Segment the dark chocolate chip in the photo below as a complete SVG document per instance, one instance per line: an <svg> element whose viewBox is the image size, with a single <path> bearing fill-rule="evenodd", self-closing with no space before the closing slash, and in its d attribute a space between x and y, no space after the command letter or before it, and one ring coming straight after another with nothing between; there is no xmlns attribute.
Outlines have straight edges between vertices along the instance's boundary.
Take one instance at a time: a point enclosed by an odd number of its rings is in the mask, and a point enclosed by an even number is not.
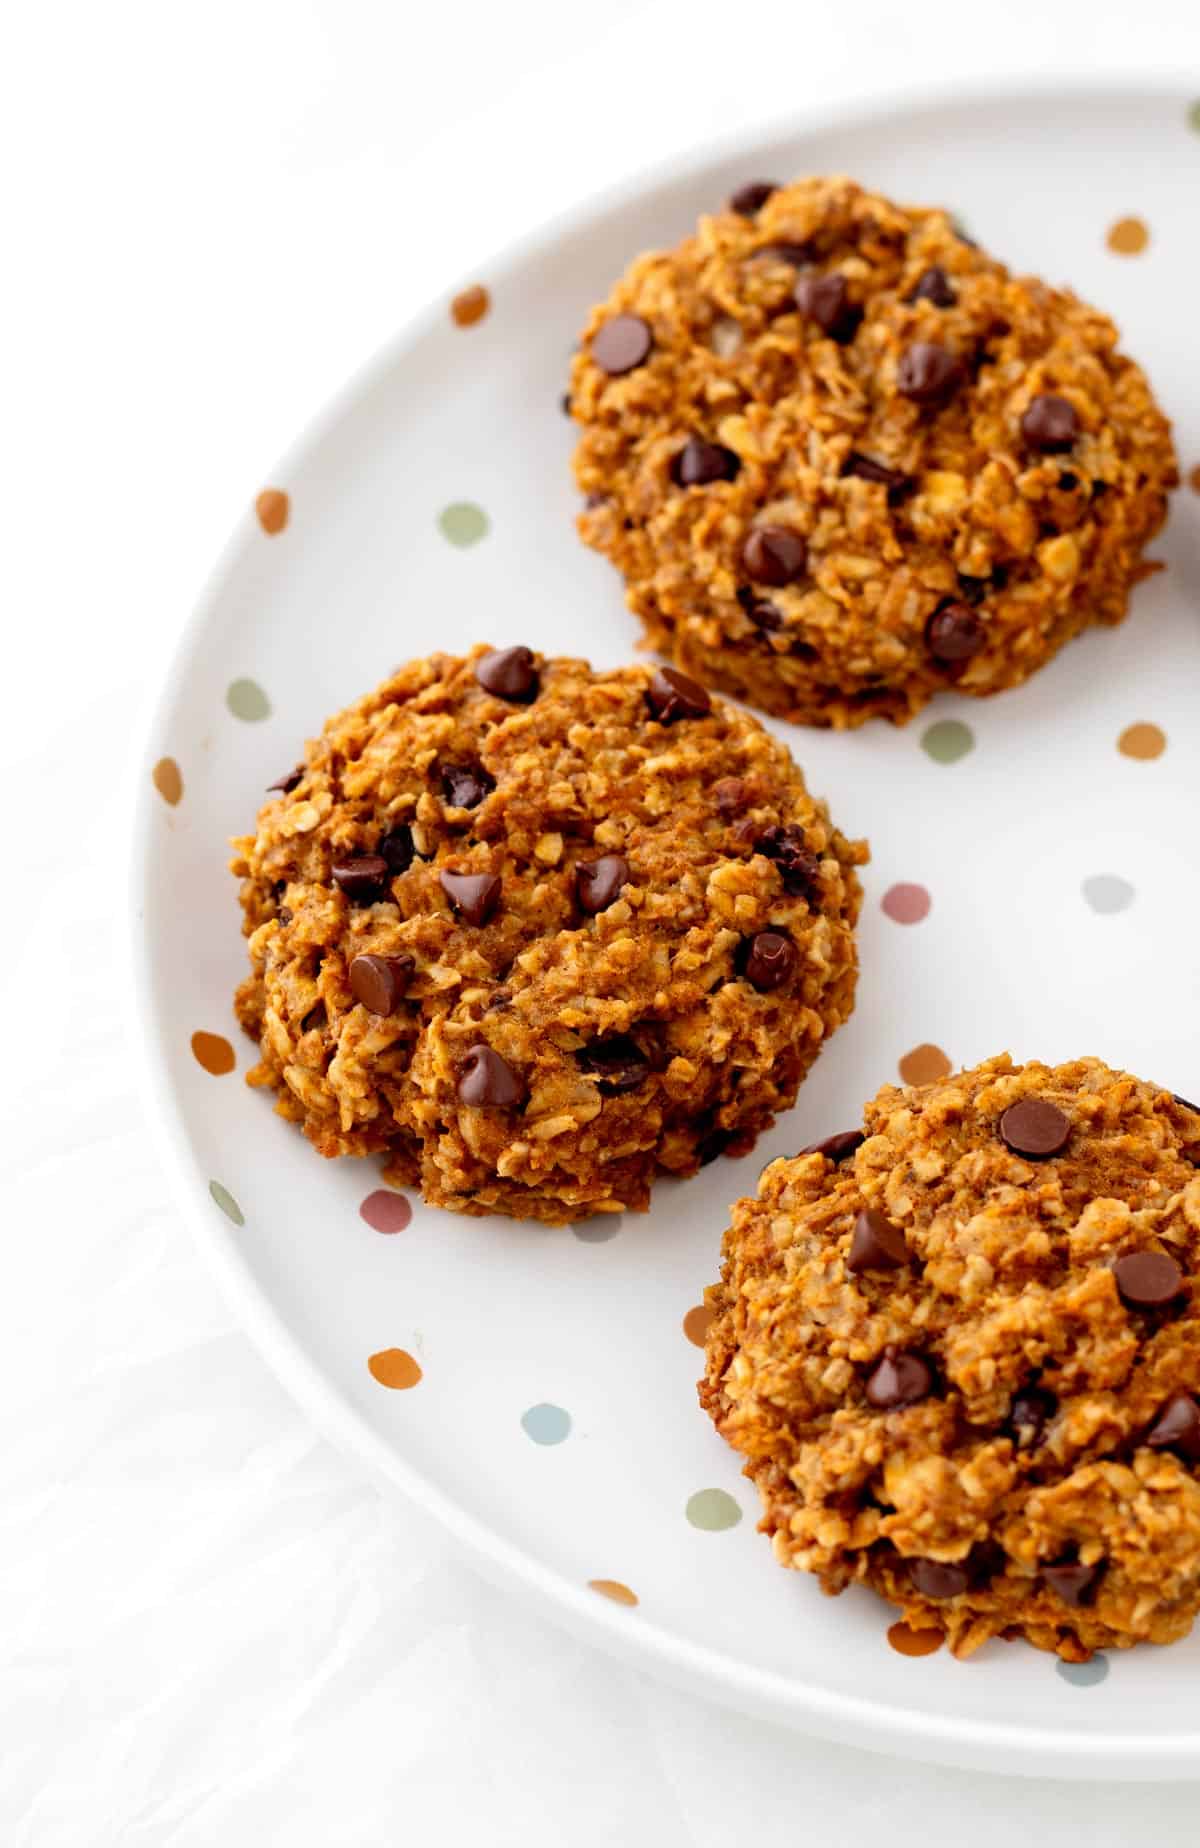
<svg viewBox="0 0 1200 1848"><path fill-rule="evenodd" d="M619 854L606 854L592 862L578 862L575 869L576 893L581 910L590 915L595 915L607 909L620 895L622 887L631 878L627 860Z"/></svg>
<svg viewBox="0 0 1200 1848"><path fill-rule="evenodd" d="M1021 418L1020 427L1023 439L1031 448L1044 453L1053 453L1069 449L1077 439L1080 429L1077 412L1070 401L1054 393L1042 393L1033 398Z"/></svg>
<svg viewBox="0 0 1200 1848"><path fill-rule="evenodd" d="M610 376L624 375L644 363L653 348L652 331L645 320L633 314L618 314L601 325L591 342L591 355L596 364Z"/></svg>
<svg viewBox="0 0 1200 1848"><path fill-rule="evenodd" d="M957 576L959 590L964 600L973 607L981 603L994 585L990 577L978 577L959 572Z"/></svg>
<svg viewBox="0 0 1200 1848"><path fill-rule="evenodd" d="M801 1156L816 1153L822 1154L834 1164L839 1164L853 1155L865 1140L865 1135L860 1129L835 1134L821 1142L807 1146L799 1152Z"/></svg>
<svg viewBox="0 0 1200 1848"><path fill-rule="evenodd" d="M479 684L487 691L500 698L519 703L532 702L539 690L539 676L533 653L527 646L517 645L504 650L494 650L479 659L475 667L475 676Z"/></svg>
<svg viewBox="0 0 1200 1848"><path fill-rule="evenodd" d="M1071 1134L1071 1120L1062 1110L1048 1100L1035 1096L1026 1096L1007 1108L999 1118L998 1133L1012 1153L1032 1159L1044 1159L1059 1154L1066 1146Z"/></svg>
<svg viewBox="0 0 1200 1848"><path fill-rule="evenodd" d="M855 1273L871 1269L894 1267L908 1263L910 1256L903 1231L875 1208L864 1208L857 1214L847 1261L848 1270Z"/></svg>
<svg viewBox="0 0 1200 1848"><path fill-rule="evenodd" d="M285 925L290 923L293 917L293 913L291 909L287 907L281 907L278 912L278 919L281 924Z"/></svg>
<svg viewBox="0 0 1200 1848"><path fill-rule="evenodd" d="M943 1562L931 1559L916 1558L910 1562L910 1576L915 1589L926 1599L940 1601L961 1595L969 1588L970 1575L966 1564Z"/></svg>
<svg viewBox="0 0 1200 1848"><path fill-rule="evenodd" d="M496 910L501 892L500 876L486 873L473 874L443 871L439 876L441 886L455 911L465 923L476 926L485 924Z"/></svg>
<svg viewBox="0 0 1200 1848"><path fill-rule="evenodd" d="M717 1127L699 1140L696 1150L700 1168L706 1167L723 1154L733 1140L732 1132Z"/></svg>
<svg viewBox="0 0 1200 1848"><path fill-rule="evenodd" d="M744 965L744 977L758 992L771 992L783 986L793 975L798 959L795 945L786 934L772 930L758 932L750 941Z"/></svg>
<svg viewBox="0 0 1200 1848"><path fill-rule="evenodd" d="M724 819L729 820L744 812L749 802L750 792L746 783L743 779L731 777L722 779L713 786L713 793L718 811Z"/></svg>
<svg viewBox="0 0 1200 1848"><path fill-rule="evenodd" d="M927 647L933 659L945 666L957 666L977 654L986 643L986 630L982 621L966 603L950 602L935 611L926 625L925 638Z"/></svg>
<svg viewBox="0 0 1200 1848"><path fill-rule="evenodd" d="M331 869L332 879L352 903L365 904L373 903L381 896L389 876L389 869L386 861L378 852L351 856L334 864Z"/></svg>
<svg viewBox="0 0 1200 1848"><path fill-rule="evenodd" d="M572 403L569 393L562 393L560 400L560 408L565 416L572 416Z"/></svg>
<svg viewBox="0 0 1200 1848"><path fill-rule="evenodd" d="M776 863L784 890L791 895L803 897L814 907L820 894L820 861L808 848L803 830L792 824L768 828L755 843L756 851Z"/></svg>
<svg viewBox="0 0 1200 1848"><path fill-rule="evenodd" d="M850 302L846 279L836 271L824 276L808 271L798 278L794 291L794 299L801 314L813 320L832 339L843 342L851 338L862 317L862 310Z"/></svg>
<svg viewBox="0 0 1200 1848"><path fill-rule="evenodd" d="M956 291L942 266L934 265L927 268L920 276L909 298L912 302L924 300L943 308L955 305L957 298Z"/></svg>
<svg viewBox="0 0 1200 1848"><path fill-rule="evenodd" d="M1144 1251L1128 1254L1118 1259L1113 1267L1113 1274L1122 1300L1132 1308L1159 1308L1171 1302L1182 1292L1183 1274L1177 1261L1166 1253Z"/></svg>
<svg viewBox="0 0 1200 1848"><path fill-rule="evenodd" d="M728 202L730 210L745 217L753 217L778 189L778 182L756 181L744 184L731 195Z"/></svg>
<svg viewBox="0 0 1200 1848"><path fill-rule="evenodd" d="M349 984L354 997L375 1015L386 1016L394 1012L406 990L414 968L413 959L406 955L388 957L374 954L361 954L352 960L349 967Z"/></svg>
<svg viewBox="0 0 1200 1848"><path fill-rule="evenodd" d="M512 991L503 987L494 991L487 1001L485 1011L489 1012L501 1010L508 1007L512 1000Z"/></svg>
<svg viewBox="0 0 1200 1848"><path fill-rule="evenodd" d="M1079 478L1074 472L1064 470L1059 473L1057 484L1058 489L1063 492L1073 492L1079 485Z"/></svg>
<svg viewBox="0 0 1200 1848"><path fill-rule="evenodd" d="M1187 1392L1180 1391L1174 1394L1165 1402L1143 1440L1149 1447L1174 1451L1190 1462L1200 1462L1200 1404Z"/></svg>
<svg viewBox="0 0 1200 1848"><path fill-rule="evenodd" d="M748 574L754 581L774 587L781 587L794 582L805 574L807 550L803 537L791 527L778 524L768 524L753 529L746 538L742 550L742 562Z"/></svg>
<svg viewBox="0 0 1200 1848"><path fill-rule="evenodd" d="M798 267L811 261L813 252L811 247L808 243L785 240L776 240L761 246L752 253L753 258L767 258Z"/></svg>
<svg viewBox="0 0 1200 1848"><path fill-rule="evenodd" d="M886 487L889 497L899 495L911 485L911 478L902 471L894 469L858 452L851 452L843 468L843 475L863 479Z"/></svg>
<svg viewBox="0 0 1200 1848"><path fill-rule="evenodd" d="M267 786L268 792L277 791L285 795L290 793L297 787L305 772L305 765L301 764L279 779Z"/></svg>
<svg viewBox="0 0 1200 1848"><path fill-rule="evenodd" d="M670 469L671 477L678 486L687 487L735 479L741 465L739 457L732 450L693 435L673 458Z"/></svg>
<svg viewBox="0 0 1200 1848"><path fill-rule="evenodd" d="M1101 1564L1086 1565L1077 1560L1065 1560L1042 1567L1042 1576L1048 1587L1066 1604L1077 1608L1087 1602L1102 1570Z"/></svg>
<svg viewBox="0 0 1200 1848"><path fill-rule="evenodd" d="M411 827L407 824L399 824L386 832L377 843L377 852L384 858L391 876L399 876L408 870L416 856Z"/></svg>
<svg viewBox="0 0 1200 1848"><path fill-rule="evenodd" d="M472 809L478 806L495 787L494 780L477 764L452 764L441 767L441 782L444 799L449 806L465 809Z"/></svg>
<svg viewBox="0 0 1200 1848"><path fill-rule="evenodd" d="M758 595L748 587L742 587L737 593L737 600L748 619L758 628L767 632L776 632L784 626L784 617L774 604Z"/></svg>
<svg viewBox="0 0 1200 1848"><path fill-rule="evenodd" d="M867 1378L865 1391L868 1402L876 1408L889 1411L914 1404L927 1397L933 1388L933 1375L931 1367L919 1354L904 1352L889 1344Z"/></svg>
<svg viewBox="0 0 1200 1848"><path fill-rule="evenodd" d="M1046 1425L1057 1409L1057 1401L1054 1395L1040 1387L1030 1386L1016 1393L1011 1400L1008 1425L1015 1448L1019 1451L1030 1451L1040 1443Z"/></svg>
<svg viewBox="0 0 1200 1848"><path fill-rule="evenodd" d="M511 1108L522 1103L526 1095L524 1082L503 1057L489 1046L481 1044L470 1049L464 1062L458 1084L458 1096L463 1103L475 1107Z"/></svg>
<svg viewBox="0 0 1200 1848"><path fill-rule="evenodd" d="M615 1095L636 1089L649 1074L650 1065L637 1043L627 1035L618 1034L594 1041L577 1052L576 1059L582 1070L595 1079L601 1092Z"/></svg>
<svg viewBox="0 0 1200 1848"><path fill-rule="evenodd" d="M667 667L656 670L647 688L646 697L653 717L665 725L686 718L697 718L705 716L711 711L711 701L708 693L697 681L673 668Z"/></svg>
<svg viewBox="0 0 1200 1848"><path fill-rule="evenodd" d="M924 407L945 403L965 381L965 371L958 357L938 342L918 341L910 345L901 356L897 370L897 388L901 394Z"/></svg>

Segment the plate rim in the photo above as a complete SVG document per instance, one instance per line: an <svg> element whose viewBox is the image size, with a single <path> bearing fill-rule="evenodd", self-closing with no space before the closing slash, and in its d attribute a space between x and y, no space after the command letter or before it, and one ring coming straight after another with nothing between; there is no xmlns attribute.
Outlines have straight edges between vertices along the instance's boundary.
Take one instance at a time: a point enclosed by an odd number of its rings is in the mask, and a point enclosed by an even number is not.
<svg viewBox="0 0 1200 1848"><path fill-rule="evenodd" d="M318 1366L255 1279L233 1228L211 1211L171 1074L168 1035L153 1002L144 901L153 860L155 807L149 776L188 665L224 592L232 567L255 536L245 513L233 526L143 701L128 762L127 811L132 817L126 861L125 987L139 1096L171 1198L239 1323L314 1428L367 1469L376 1484L433 1519L492 1584L521 1596L575 1635L691 1694L822 1738L895 1756L907 1752L925 1761L1020 1776L1165 1781L1200 1779L1200 1733L1094 1735L1079 1727L1047 1734L1033 1727L906 1711L896 1705L793 1680L700 1645L622 1609L505 1538L430 1480L368 1425L341 1389ZM429 295L300 426L271 473L286 480L388 373L439 326L449 299L482 273L494 292L514 272L546 253L560 237L647 194L720 168L739 154L841 128L850 131L948 106L987 107L1058 96L1073 101L1175 100L1184 112L1200 88L1178 72L1154 65L1119 75L1107 70L1012 70L921 85L878 86L791 109L757 129L740 128L645 163L533 224Z"/></svg>

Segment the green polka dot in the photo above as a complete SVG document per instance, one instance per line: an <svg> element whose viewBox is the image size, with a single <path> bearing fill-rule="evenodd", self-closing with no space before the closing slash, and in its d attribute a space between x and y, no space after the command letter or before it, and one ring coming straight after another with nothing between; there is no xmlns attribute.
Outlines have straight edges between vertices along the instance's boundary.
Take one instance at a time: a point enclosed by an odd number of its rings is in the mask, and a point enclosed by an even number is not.
<svg viewBox="0 0 1200 1848"><path fill-rule="evenodd" d="M726 1530L737 1525L742 1517L742 1511L736 1500L723 1489L710 1488L695 1492L687 1501L685 1513L689 1523L700 1530L713 1532Z"/></svg>
<svg viewBox="0 0 1200 1848"><path fill-rule="evenodd" d="M245 1223L244 1216L238 1203L227 1189L218 1180L209 1180L209 1192L214 1202L236 1227L242 1227Z"/></svg>
<svg viewBox="0 0 1200 1848"><path fill-rule="evenodd" d="M1200 134L1200 99L1196 99L1189 107L1187 113L1187 123L1191 130Z"/></svg>
<svg viewBox="0 0 1200 1848"><path fill-rule="evenodd" d="M451 544L461 548L472 546L481 540L489 531L489 521L483 510L473 503L451 503L438 514L438 525L443 535Z"/></svg>
<svg viewBox="0 0 1200 1848"><path fill-rule="evenodd" d="M1070 1685L1080 1687L1089 1687L1098 1685L1106 1679L1109 1673L1109 1663L1105 1654L1095 1654L1087 1662L1075 1663L1059 1660L1056 1664L1056 1671L1061 1678Z"/></svg>
<svg viewBox="0 0 1200 1848"><path fill-rule="evenodd" d="M921 738L922 748L933 761L940 764L952 764L968 754L974 747L974 737L968 725L958 720L941 720L927 727Z"/></svg>
<svg viewBox="0 0 1200 1848"><path fill-rule="evenodd" d="M256 722L267 718L271 711L270 703L263 689L254 681L248 678L239 678L230 683L226 692L226 703L233 716L245 722Z"/></svg>

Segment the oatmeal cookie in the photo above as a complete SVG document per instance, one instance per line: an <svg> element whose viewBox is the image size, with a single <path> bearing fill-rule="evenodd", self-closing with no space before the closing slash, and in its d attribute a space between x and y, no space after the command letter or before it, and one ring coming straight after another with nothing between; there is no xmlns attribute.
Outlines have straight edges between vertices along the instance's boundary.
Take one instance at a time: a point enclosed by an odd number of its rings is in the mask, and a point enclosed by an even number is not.
<svg viewBox="0 0 1200 1848"><path fill-rule="evenodd" d="M1069 1660L1141 1641L1165 1643L1186 1635L1200 1606L1200 1149L1200 1112L1186 1101L1089 1058L1055 1068L998 1058L920 1089L883 1088L866 1109L864 1127L765 1168L756 1198L738 1202L725 1240L723 1278L707 1295L714 1310L700 1398L720 1432L746 1457L779 1562L815 1573L830 1594L860 1580L901 1608L912 1627L940 1629L963 1657L990 1636L1022 1637Z"/></svg>
<svg viewBox="0 0 1200 1848"><path fill-rule="evenodd" d="M644 1209L656 1170L686 1176L722 1149L741 1152L788 1105L823 1042L853 1007L860 846L843 839L784 748L756 722L675 670L637 666L596 674L583 661L477 647L465 659L439 655L398 668L379 688L331 720L234 849L253 972L237 991L237 1014L262 1054L249 1082L278 1092L277 1106L325 1156L383 1154L393 1183L419 1185L427 1201L471 1214L497 1212L561 1223L595 1212Z"/></svg>
<svg viewBox="0 0 1200 1848"><path fill-rule="evenodd" d="M575 457L583 539L617 565L650 644L705 681L772 713L800 722L845 728L877 715L903 724L942 688L982 696L1017 685L1088 624L1120 622L1133 584L1151 569L1141 551L1161 526L1177 475L1169 428L1139 367L1119 352L1113 322L1066 291L1011 274L957 231L945 211L902 208L841 178L748 187L674 249L640 256L589 319L572 369L570 407L583 432Z"/></svg>

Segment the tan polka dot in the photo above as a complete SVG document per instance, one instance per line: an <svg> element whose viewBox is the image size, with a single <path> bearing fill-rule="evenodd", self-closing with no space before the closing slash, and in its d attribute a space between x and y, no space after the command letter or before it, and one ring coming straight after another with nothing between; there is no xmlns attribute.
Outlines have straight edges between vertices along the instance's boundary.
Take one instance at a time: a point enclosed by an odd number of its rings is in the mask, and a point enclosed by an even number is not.
<svg viewBox="0 0 1200 1848"><path fill-rule="evenodd" d="M1147 246L1149 239L1149 230L1144 221L1136 216L1128 216L1117 220L1110 226L1106 240L1109 249L1118 255L1139 255Z"/></svg>
<svg viewBox="0 0 1200 1848"><path fill-rule="evenodd" d="M899 1060L899 1074L906 1085L925 1085L947 1076L952 1069L951 1062L945 1053L937 1046L929 1043L922 1043L912 1049Z"/></svg>
<svg viewBox="0 0 1200 1848"><path fill-rule="evenodd" d="M224 1075L234 1070L236 1062L234 1050L228 1039L221 1035L199 1030L191 1035L191 1049L197 1061L205 1071L215 1076Z"/></svg>
<svg viewBox="0 0 1200 1848"><path fill-rule="evenodd" d="M158 760L152 772L152 780L155 788L163 799L171 806L177 805L183 795L183 781L181 772L177 763L173 758L168 756Z"/></svg>
<svg viewBox="0 0 1200 1848"><path fill-rule="evenodd" d="M488 291L481 285L473 285L455 297L451 304L452 319L457 326L464 328L475 325L485 317L490 307L490 297Z"/></svg>
<svg viewBox="0 0 1200 1848"><path fill-rule="evenodd" d="M909 1657L928 1656L941 1648L945 1638L941 1632L930 1629L913 1630L904 1620L892 1624L886 1632L888 1642L895 1651Z"/></svg>
<svg viewBox="0 0 1200 1848"><path fill-rule="evenodd" d="M260 492L256 499L255 506L258 519L264 532L272 536L278 535L287 526L290 512L289 496L279 489L267 488Z"/></svg>
<svg viewBox="0 0 1200 1848"><path fill-rule="evenodd" d="M714 1317L714 1311L706 1305L700 1304L689 1309L682 1320L682 1328L688 1340L700 1348L704 1346L708 1330Z"/></svg>
<svg viewBox="0 0 1200 1848"><path fill-rule="evenodd" d="M389 1347L370 1356L367 1364L372 1375L380 1384L392 1389L403 1390L414 1387L423 1377L421 1367L412 1355L403 1349Z"/></svg>
<svg viewBox="0 0 1200 1848"><path fill-rule="evenodd" d="M1119 736L1118 749L1124 755L1137 760L1148 761L1159 757L1166 748L1167 741L1165 733L1155 723L1139 722L1126 727Z"/></svg>
<svg viewBox="0 0 1200 1848"><path fill-rule="evenodd" d="M594 1579L587 1582L591 1589L617 1603L630 1607L637 1606L639 1602L637 1595L626 1585L621 1582L609 1579Z"/></svg>
<svg viewBox="0 0 1200 1848"><path fill-rule="evenodd" d="M1200 464L1196 464L1190 471L1187 478L1190 488L1199 495L1200 493Z"/></svg>

